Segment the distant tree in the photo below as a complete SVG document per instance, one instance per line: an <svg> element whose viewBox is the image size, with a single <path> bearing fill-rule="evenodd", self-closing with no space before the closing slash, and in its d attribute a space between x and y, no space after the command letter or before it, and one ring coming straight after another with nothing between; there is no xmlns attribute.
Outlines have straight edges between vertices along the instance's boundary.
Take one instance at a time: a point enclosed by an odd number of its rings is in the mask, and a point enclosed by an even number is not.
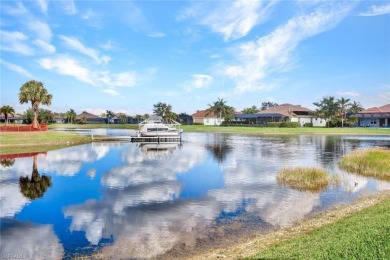
<svg viewBox="0 0 390 260"><path fill-rule="evenodd" d="M67 124L68 123L74 124L76 121L77 114L76 113L73 109L69 109L71 110L67 111L65 115L66 115Z"/></svg>
<svg viewBox="0 0 390 260"><path fill-rule="evenodd" d="M109 125L111 123L111 119L115 116L115 113L113 111L107 110L106 113L107 118L108 122Z"/></svg>
<svg viewBox="0 0 390 260"><path fill-rule="evenodd" d="M121 125L122 124L126 124L127 122L127 115L124 113L119 113L119 117Z"/></svg>
<svg viewBox="0 0 390 260"><path fill-rule="evenodd" d="M41 104L46 105L50 105L52 100L52 95L48 93L47 89L44 87L43 83L42 83L38 81L32 80L23 84L21 88L20 89L19 98L20 104L31 102L32 109L34 117L33 118L33 126L34 128L38 128L38 119L39 105Z"/></svg>
<svg viewBox="0 0 390 260"><path fill-rule="evenodd" d="M170 120L177 120L178 116L176 113L172 112L168 112L165 116L165 119Z"/></svg>
<svg viewBox="0 0 390 260"><path fill-rule="evenodd" d="M159 102L159 103L152 105L154 106L153 113L158 116L159 116L164 120L169 119L167 118L171 116L171 113L173 113L171 105L165 103Z"/></svg>
<svg viewBox="0 0 390 260"><path fill-rule="evenodd" d="M218 98L218 100L213 103L208 105L209 107L210 108L206 109L206 115L208 115L212 113L216 115L220 120L224 119L225 123L226 122L232 121L231 120L234 115L234 108L227 105L225 100Z"/></svg>
<svg viewBox="0 0 390 260"><path fill-rule="evenodd" d="M54 120L54 115L52 111L44 109L39 109L38 116L38 122L41 123L52 123Z"/></svg>
<svg viewBox="0 0 390 260"><path fill-rule="evenodd" d="M274 102L269 102L269 101L267 102L262 102L260 110L262 111L273 107L278 106L278 104Z"/></svg>
<svg viewBox="0 0 390 260"><path fill-rule="evenodd" d="M247 114L254 114L260 111L254 104L253 106L248 108L244 108L242 111L242 113Z"/></svg>
<svg viewBox="0 0 390 260"><path fill-rule="evenodd" d="M144 117L142 115L138 114L136 114L134 118L137 122L138 123L139 123L144 120Z"/></svg>
<svg viewBox="0 0 390 260"><path fill-rule="evenodd" d="M0 115L3 114L4 114L5 120L5 126L8 126L8 115L14 116L15 115L15 111L14 108L8 105L7 105L0 107Z"/></svg>
<svg viewBox="0 0 390 260"><path fill-rule="evenodd" d="M146 113L146 114L143 115L143 120L148 120L150 117L150 115Z"/></svg>
<svg viewBox="0 0 390 260"><path fill-rule="evenodd" d="M327 120L327 124L328 128L330 126L330 122L336 123L337 121L337 117L339 109L339 105L337 101L336 103L334 96L330 96L329 97L325 97L321 100L318 102L313 103L314 105L318 107L315 112L318 116L326 119Z"/></svg>
<svg viewBox="0 0 390 260"><path fill-rule="evenodd" d="M339 108L339 112L341 119L341 124L342 128L344 126L344 122L347 111L347 107L348 109L350 99L346 99L342 97L343 98L338 99L337 101Z"/></svg>
<svg viewBox="0 0 390 260"><path fill-rule="evenodd" d="M348 112L350 112L354 114L356 114L364 110L363 106L360 103L360 102L353 101L353 103L351 103L348 109Z"/></svg>

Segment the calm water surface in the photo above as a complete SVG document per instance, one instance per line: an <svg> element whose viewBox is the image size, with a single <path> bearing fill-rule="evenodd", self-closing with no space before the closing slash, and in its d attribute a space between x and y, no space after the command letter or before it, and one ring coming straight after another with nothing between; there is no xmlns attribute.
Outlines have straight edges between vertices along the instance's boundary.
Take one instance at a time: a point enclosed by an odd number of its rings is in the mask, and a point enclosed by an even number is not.
<svg viewBox="0 0 390 260"><path fill-rule="evenodd" d="M180 144L93 143L6 160L2 160L0 180L1 254L19 255L29 259L58 259L98 253L102 256L114 256L118 258L133 259L154 258L162 255L179 256L184 252L193 252L199 249L229 243L242 236L264 232L286 226L338 204L350 203L362 195L390 189L390 183L347 173L339 169L338 163L341 156L355 149L376 146L390 146L390 136L331 136L311 135L258 137L227 134L184 133ZM277 171L284 166L323 166L330 175L338 175L342 183L317 193L294 190L278 184L276 178ZM128 134L127 130L93 130L104 131L110 135Z"/></svg>

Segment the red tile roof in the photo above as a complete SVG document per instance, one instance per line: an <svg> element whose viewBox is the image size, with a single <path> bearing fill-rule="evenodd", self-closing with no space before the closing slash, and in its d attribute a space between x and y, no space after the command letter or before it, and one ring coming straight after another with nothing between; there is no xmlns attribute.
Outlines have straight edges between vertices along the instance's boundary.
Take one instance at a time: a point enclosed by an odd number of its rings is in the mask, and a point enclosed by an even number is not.
<svg viewBox="0 0 390 260"><path fill-rule="evenodd" d="M359 112L359 114L364 114L381 113L390 113L390 104L386 104L386 105L379 107L375 107L369 108L363 111Z"/></svg>
<svg viewBox="0 0 390 260"><path fill-rule="evenodd" d="M217 118L217 117L213 112L207 113L207 111L205 110L200 110L193 114L192 115L193 118Z"/></svg>
<svg viewBox="0 0 390 260"><path fill-rule="evenodd" d="M82 119L80 118L84 117L88 119L95 118L100 118L99 116L95 115L92 114L84 111L85 112L83 112L79 115L76 116L77 119Z"/></svg>

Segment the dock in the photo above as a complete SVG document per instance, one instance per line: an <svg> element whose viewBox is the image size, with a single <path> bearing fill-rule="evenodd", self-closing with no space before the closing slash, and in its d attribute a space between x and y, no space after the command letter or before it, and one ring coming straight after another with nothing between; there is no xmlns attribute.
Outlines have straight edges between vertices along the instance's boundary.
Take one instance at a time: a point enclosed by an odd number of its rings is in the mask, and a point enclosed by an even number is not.
<svg viewBox="0 0 390 260"><path fill-rule="evenodd" d="M97 142L102 141L100 142L109 141L127 141L127 142L131 141L132 136L100 136L102 135L97 136L92 135L91 137L92 141Z"/></svg>
<svg viewBox="0 0 390 260"><path fill-rule="evenodd" d="M138 143L138 142L153 143L176 143L181 142L181 136L167 137L159 137L161 136L153 137L132 136L97 136L91 135L92 141L97 142L102 141L100 142L109 141L122 141Z"/></svg>

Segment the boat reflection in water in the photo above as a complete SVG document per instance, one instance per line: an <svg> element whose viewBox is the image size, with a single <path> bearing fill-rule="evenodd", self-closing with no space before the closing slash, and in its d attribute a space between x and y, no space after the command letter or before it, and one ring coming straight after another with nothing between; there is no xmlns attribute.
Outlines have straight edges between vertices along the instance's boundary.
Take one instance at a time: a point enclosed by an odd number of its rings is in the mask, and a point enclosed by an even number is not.
<svg viewBox="0 0 390 260"><path fill-rule="evenodd" d="M153 143L144 142L140 143L136 143L142 152L144 154L149 157L159 157L166 156L173 153L176 149L181 147L181 143L176 143L178 142L172 143Z"/></svg>

